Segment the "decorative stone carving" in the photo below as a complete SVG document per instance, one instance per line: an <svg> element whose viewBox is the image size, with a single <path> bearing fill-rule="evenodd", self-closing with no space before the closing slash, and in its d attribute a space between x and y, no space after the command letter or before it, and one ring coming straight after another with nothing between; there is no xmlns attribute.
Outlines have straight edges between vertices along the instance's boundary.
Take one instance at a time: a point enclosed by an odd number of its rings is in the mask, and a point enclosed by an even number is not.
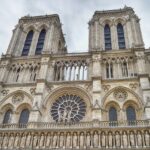
<svg viewBox="0 0 150 150"><path fill-rule="evenodd" d="M105 92L107 92L110 88L112 86L108 85L103 85L102 87Z"/></svg>
<svg viewBox="0 0 150 150"><path fill-rule="evenodd" d="M144 135L145 140L145 144L146 146L150 146L150 136L148 131L146 129L145 133L145 137Z"/></svg>
<svg viewBox="0 0 150 150"><path fill-rule="evenodd" d="M18 133L17 133L14 144L15 149L16 148L20 147L19 146L20 137Z"/></svg>
<svg viewBox="0 0 150 150"><path fill-rule="evenodd" d="M33 96L36 92L36 88L30 88L30 92Z"/></svg>
<svg viewBox="0 0 150 150"><path fill-rule="evenodd" d="M58 138L58 137L56 133L54 133L53 137L52 148L56 148L57 146L57 144L58 140L57 142Z"/></svg>
<svg viewBox="0 0 150 150"><path fill-rule="evenodd" d="M120 137L119 132L116 132L115 135L116 147L120 147L120 143L122 143L120 141Z"/></svg>
<svg viewBox="0 0 150 150"><path fill-rule="evenodd" d="M142 136L140 132L141 131L138 131L137 136L137 143L138 147L142 147L142 143L143 145L142 140Z"/></svg>
<svg viewBox="0 0 150 150"><path fill-rule="evenodd" d="M95 103L93 106L93 109L97 109L101 108L97 99L96 98Z"/></svg>
<svg viewBox="0 0 150 150"><path fill-rule="evenodd" d="M93 143L94 147L98 147L99 145L99 137L97 132L94 132L93 141Z"/></svg>
<svg viewBox="0 0 150 150"><path fill-rule="evenodd" d="M132 132L130 132L130 137L129 135L130 139L130 146L133 147L135 146L135 140L134 133Z"/></svg>
<svg viewBox="0 0 150 150"><path fill-rule="evenodd" d="M78 96L74 95L63 95L63 96L58 98L53 104L51 108L51 115L56 122L70 123L71 122L79 122L85 115L86 109L86 105L84 101Z"/></svg>
<svg viewBox="0 0 150 150"><path fill-rule="evenodd" d="M109 147L113 147L113 140L112 133L109 132L108 135L108 145Z"/></svg>
<svg viewBox="0 0 150 150"><path fill-rule="evenodd" d="M78 145L78 140L77 133L74 133L73 136L73 148L76 148Z"/></svg>
<svg viewBox="0 0 150 150"><path fill-rule="evenodd" d="M4 135L3 144L3 148L7 148L9 140L8 139L8 134L6 134Z"/></svg>
<svg viewBox="0 0 150 150"><path fill-rule="evenodd" d="M11 150L13 148L14 144L14 138L13 134L11 134L9 140L8 146Z"/></svg>
<svg viewBox="0 0 150 150"><path fill-rule="evenodd" d="M26 139L26 135L24 133L21 138L20 147L23 148L25 147Z"/></svg>
<svg viewBox="0 0 150 150"><path fill-rule="evenodd" d="M40 148L43 148L44 147L44 143L45 139L43 132L40 137L40 141L39 144Z"/></svg>
<svg viewBox="0 0 150 150"><path fill-rule="evenodd" d="M2 95L5 96L9 93L9 90L5 89L1 91Z"/></svg>
<svg viewBox="0 0 150 150"><path fill-rule="evenodd" d="M70 133L67 133L66 142L66 148L71 148L71 137Z"/></svg>
<svg viewBox="0 0 150 150"><path fill-rule="evenodd" d="M15 94L12 98L12 102L13 104L17 104L23 101L24 99L24 95L22 93L19 93Z"/></svg>
<svg viewBox="0 0 150 150"><path fill-rule="evenodd" d="M36 133L33 138L33 147L36 148L38 144L38 135Z"/></svg>
<svg viewBox="0 0 150 150"><path fill-rule="evenodd" d="M129 86L132 90L136 90L138 86L138 83L130 83Z"/></svg>
<svg viewBox="0 0 150 150"><path fill-rule="evenodd" d="M27 136L26 143L26 147L30 147L32 140L31 141L31 136L30 132Z"/></svg>
<svg viewBox="0 0 150 150"><path fill-rule="evenodd" d="M51 138L52 138L50 133L48 133L46 139L46 145L45 143L46 148L47 148L51 147L51 140L52 142Z"/></svg>
<svg viewBox="0 0 150 150"><path fill-rule="evenodd" d="M79 147L82 148L84 147L84 135L83 131L80 135Z"/></svg>
<svg viewBox="0 0 150 150"><path fill-rule="evenodd" d="M91 137L89 132L88 131L86 138L86 146L89 148L91 145Z"/></svg>
<svg viewBox="0 0 150 150"><path fill-rule="evenodd" d="M114 98L119 101L124 101L127 97L128 95L126 91L122 89L116 89L114 92Z"/></svg>
<svg viewBox="0 0 150 150"><path fill-rule="evenodd" d="M64 134L62 133L60 133L59 140L59 147L62 148L63 148L64 144Z"/></svg>
<svg viewBox="0 0 150 150"><path fill-rule="evenodd" d="M126 132L123 132L123 136L122 134L123 140L123 147L126 148L128 147L128 140Z"/></svg>
<svg viewBox="0 0 150 150"><path fill-rule="evenodd" d="M101 139L101 143L102 147L105 147L106 145L106 136L104 132L102 132Z"/></svg>

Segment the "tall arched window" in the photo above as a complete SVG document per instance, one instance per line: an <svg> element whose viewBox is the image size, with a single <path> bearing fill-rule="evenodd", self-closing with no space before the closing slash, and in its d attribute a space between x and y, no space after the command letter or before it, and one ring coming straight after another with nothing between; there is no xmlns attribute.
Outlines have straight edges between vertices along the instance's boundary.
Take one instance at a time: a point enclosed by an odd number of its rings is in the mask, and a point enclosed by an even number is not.
<svg viewBox="0 0 150 150"><path fill-rule="evenodd" d="M136 119L136 114L135 110L132 106L128 106L130 107L127 107L126 112L127 116L127 120L130 121L135 121Z"/></svg>
<svg viewBox="0 0 150 150"><path fill-rule="evenodd" d="M36 55L41 54L44 44L45 39L46 31L47 30L43 29L40 34L38 39L38 43L37 44L35 53Z"/></svg>
<svg viewBox="0 0 150 150"><path fill-rule="evenodd" d="M28 109L24 109L24 111L23 109L20 115L19 122L19 124L24 124L25 126L28 122L29 116L29 110Z"/></svg>
<svg viewBox="0 0 150 150"><path fill-rule="evenodd" d="M33 35L34 33L32 29L27 35L24 45L22 53L22 56L27 56L29 52L32 41Z"/></svg>
<svg viewBox="0 0 150 150"><path fill-rule="evenodd" d="M123 27L121 23L120 22L117 26L117 27L118 41L119 49L125 49L125 44L124 31Z"/></svg>
<svg viewBox="0 0 150 150"><path fill-rule="evenodd" d="M12 110L9 109L5 114L4 116L3 123L3 124L7 124L11 122L12 114Z"/></svg>
<svg viewBox="0 0 150 150"><path fill-rule="evenodd" d="M113 107L112 106L109 110L109 121L117 121L117 110Z"/></svg>
<svg viewBox="0 0 150 150"><path fill-rule="evenodd" d="M106 24L104 28L104 32L105 44L105 50L111 50L112 49L111 40L111 35L110 28L108 24Z"/></svg>

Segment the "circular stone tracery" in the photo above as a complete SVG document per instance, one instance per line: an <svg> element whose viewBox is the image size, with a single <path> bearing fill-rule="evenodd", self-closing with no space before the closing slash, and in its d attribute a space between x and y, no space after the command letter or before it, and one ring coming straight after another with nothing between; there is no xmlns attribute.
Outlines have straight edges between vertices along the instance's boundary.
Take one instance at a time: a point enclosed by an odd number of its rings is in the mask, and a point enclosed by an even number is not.
<svg viewBox="0 0 150 150"><path fill-rule="evenodd" d="M84 101L78 96L74 95L70 95L66 94L68 95L63 95L63 96L58 98L52 105L51 110L50 110L52 118L57 122L65 122L63 123L70 122L78 122L83 119L83 118L85 115L86 109L86 105Z"/></svg>

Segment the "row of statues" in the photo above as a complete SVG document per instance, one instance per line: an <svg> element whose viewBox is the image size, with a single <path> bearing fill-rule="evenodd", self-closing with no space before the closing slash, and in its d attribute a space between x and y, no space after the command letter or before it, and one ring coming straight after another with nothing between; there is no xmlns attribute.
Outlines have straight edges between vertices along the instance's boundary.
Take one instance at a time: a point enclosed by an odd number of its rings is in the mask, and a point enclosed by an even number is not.
<svg viewBox="0 0 150 150"><path fill-rule="evenodd" d="M62 132L56 133L58 132L49 133L51 132L45 133L36 133L32 132L26 133L0 133L0 148L7 149L7 148L11 149L18 148L38 148L42 149L47 148L72 148L76 149L83 148L81 149L88 148L130 148L135 147L133 148L140 147L149 147L150 145L150 134L148 130L142 132L140 131L136 131L138 132L131 131L127 133L126 131L121 132L117 131L115 133L109 132L103 132L99 133L98 131L90 132L84 132L78 133L80 132L76 132L70 133L72 132L65 132L67 133Z"/></svg>

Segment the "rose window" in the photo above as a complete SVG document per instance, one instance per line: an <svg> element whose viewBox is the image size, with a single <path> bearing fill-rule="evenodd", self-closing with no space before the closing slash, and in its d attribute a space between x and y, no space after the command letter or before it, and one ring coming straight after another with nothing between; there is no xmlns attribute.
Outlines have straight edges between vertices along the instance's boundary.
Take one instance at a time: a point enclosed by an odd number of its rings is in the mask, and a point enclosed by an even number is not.
<svg viewBox="0 0 150 150"><path fill-rule="evenodd" d="M78 96L74 95L63 95L63 96L58 98L52 105L50 112L53 119L54 120L57 122L78 122L83 119L83 118L85 115L86 109L86 105L84 101Z"/></svg>

